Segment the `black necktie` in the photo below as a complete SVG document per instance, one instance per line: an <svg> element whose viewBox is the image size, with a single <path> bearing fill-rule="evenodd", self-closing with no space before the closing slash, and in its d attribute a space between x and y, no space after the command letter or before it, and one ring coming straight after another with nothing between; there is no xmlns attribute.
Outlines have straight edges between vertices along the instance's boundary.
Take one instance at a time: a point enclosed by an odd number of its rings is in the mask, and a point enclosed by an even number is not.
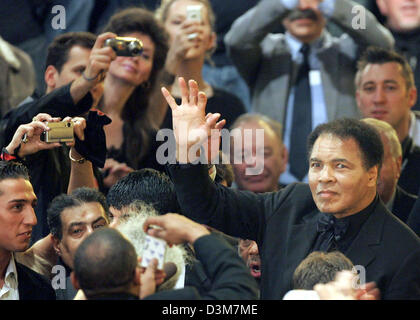
<svg viewBox="0 0 420 320"><path fill-rule="evenodd" d="M293 113L291 133L290 144L290 171L298 180L302 180L308 172L308 162L306 150L306 143L308 135L312 132L312 111L311 94L309 78L309 74L310 68L308 59L309 55L309 45L304 44L300 50L303 56L303 62L299 68L295 84Z"/></svg>
<svg viewBox="0 0 420 320"><path fill-rule="evenodd" d="M320 251L326 252L331 251L337 249L336 246L337 242L341 240L346 232L348 227L348 219L339 219L335 218L332 214L321 213L317 223L317 231L320 233L315 250Z"/></svg>

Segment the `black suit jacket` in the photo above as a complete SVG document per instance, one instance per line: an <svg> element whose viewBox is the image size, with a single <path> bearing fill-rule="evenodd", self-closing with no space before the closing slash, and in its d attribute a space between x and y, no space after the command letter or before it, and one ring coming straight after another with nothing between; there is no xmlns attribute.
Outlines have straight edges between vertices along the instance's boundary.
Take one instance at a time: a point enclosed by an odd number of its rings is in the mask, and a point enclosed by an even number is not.
<svg viewBox="0 0 420 320"><path fill-rule="evenodd" d="M196 165L168 165L169 172L175 184L178 199L184 214L195 220L213 227L232 236L255 240L258 244L262 261L261 299L282 299L285 293L292 288L292 275L296 267L310 252L317 233L316 223L319 213L314 202L308 185L300 183L290 185L275 193L258 194L231 189L212 183L204 166ZM366 270L366 281L376 281L384 299L420 299L420 239L405 225L384 207L380 200L374 210L362 227L359 233L345 254L350 258L355 265L363 265Z"/></svg>
<svg viewBox="0 0 420 320"><path fill-rule="evenodd" d="M403 154L403 162L400 177L398 181L398 185L407 192L415 195L419 193L420 189L420 147L415 145L410 137L408 137L402 142Z"/></svg>
<svg viewBox="0 0 420 320"><path fill-rule="evenodd" d="M397 186L394 200L392 209L392 213L405 223L407 223L407 220L412 209L417 199L417 196L409 193L402 189L401 187Z"/></svg>
<svg viewBox="0 0 420 320"><path fill-rule="evenodd" d="M19 300L56 300L55 293L49 281L41 275L21 264L16 262L16 266L18 277L18 282Z"/></svg>
<svg viewBox="0 0 420 320"><path fill-rule="evenodd" d="M209 300L255 300L258 296L258 286L256 282L250 274L248 269L240 257L226 241L219 235L215 234L211 234L206 236L201 237L195 241L194 246L197 259L201 262L205 273L210 280L211 286L207 292L200 291L195 287L189 286L181 289L158 292L145 298L148 300L196 300L200 299Z"/></svg>
<svg viewBox="0 0 420 320"><path fill-rule="evenodd" d="M407 224L420 238L420 191L419 191L417 199L407 220Z"/></svg>

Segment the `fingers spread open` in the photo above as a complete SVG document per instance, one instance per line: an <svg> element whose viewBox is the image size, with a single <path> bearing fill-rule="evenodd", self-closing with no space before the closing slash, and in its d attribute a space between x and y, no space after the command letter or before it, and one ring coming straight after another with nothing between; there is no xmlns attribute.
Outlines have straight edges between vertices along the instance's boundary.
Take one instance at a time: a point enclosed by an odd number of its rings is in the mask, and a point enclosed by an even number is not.
<svg viewBox="0 0 420 320"><path fill-rule="evenodd" d="M184 78L183 77L179 77L178 81L181 93L182 102L180 103L183 105L188 103L189 101L189 94L187 85Z"/></svg>
<svg viewBox="0 0 420 320"><path fill-rule="evenodd" d="M204 112L206 105L207 101L207 97L205 93L200 91L198 94L198 100L197 104L198 108L203 110L203 112Z"/></svg>
<svg viewBox="0 0 420 320"><path fill-rule="evenodd" d="M192 105L196 105L198 101L198 85L196 81L194 80L189 80L189 103Z"/></svg>
<svg viewBox="0 0 420 320"><path fill-rule="evenodd" d="M171 109L174 111L178 106L175 100L170 93L165 87L162 87L161 90L162 93Z"/></svg>

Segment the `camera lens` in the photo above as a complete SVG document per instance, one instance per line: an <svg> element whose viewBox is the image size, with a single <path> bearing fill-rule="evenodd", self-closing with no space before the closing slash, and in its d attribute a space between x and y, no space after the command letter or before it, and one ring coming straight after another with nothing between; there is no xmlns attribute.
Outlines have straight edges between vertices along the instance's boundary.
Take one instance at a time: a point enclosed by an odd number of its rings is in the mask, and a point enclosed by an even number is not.
<svg viewBox="0 0 420 320"><path fill-rule="evenodd" d="M69 121L67 124L67 127L71 127L71 123Z"/></svg>
<svg viewBox="0 0 420 320"><path fill-rule="evenodd" d="M129 43L128 48L130 52L131 55L136 56L141 55L142 51L142 47L138 42L134 42L134 41Z"/></svg>

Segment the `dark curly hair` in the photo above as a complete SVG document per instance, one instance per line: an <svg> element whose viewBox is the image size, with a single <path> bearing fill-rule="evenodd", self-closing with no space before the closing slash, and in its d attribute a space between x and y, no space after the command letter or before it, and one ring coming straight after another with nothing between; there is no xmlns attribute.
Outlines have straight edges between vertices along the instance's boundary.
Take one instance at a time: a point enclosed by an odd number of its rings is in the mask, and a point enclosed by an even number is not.
<svg viewBox="0 0 420 320"><path fill-rule="evenodd" d="M168 42L168 36L164 28L155 18L152 12L146 9L134 7L125 9L113 15L104 29L104 32L112 32L120 36L131 33L136 32L142 33L150 37L155 46L155 51L153 59L153 63L148 86L141 85L137 86L125 105L122 112L121 117L124 122L127 126L125 132L126 144L124 152L127 156L128 164L134 168L138 167L136 165L147 152L149 147L149 136L155 129L148 113L148 101L152 90L155 85L159 71L163 68L169 47Z"/></svg>

